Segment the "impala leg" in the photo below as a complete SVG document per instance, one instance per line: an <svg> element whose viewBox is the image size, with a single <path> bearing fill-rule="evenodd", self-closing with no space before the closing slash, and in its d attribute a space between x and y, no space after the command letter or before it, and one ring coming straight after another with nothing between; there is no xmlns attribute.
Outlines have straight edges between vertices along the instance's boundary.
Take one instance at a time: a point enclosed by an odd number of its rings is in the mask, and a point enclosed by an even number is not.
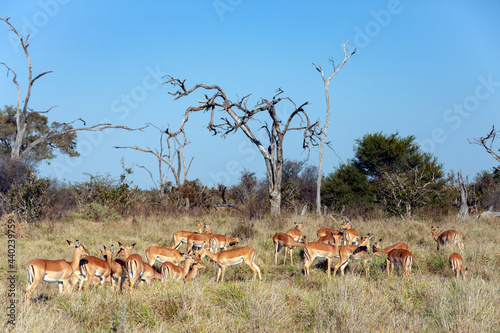
<svg viewBox="0 0 500 333"><path fill-rule="evenodd" d="M226 266L222 266L221 269L220 273L221 272L219 283L220 281L221 283L224 279Z"/></svg>
<svg viewBox="0 0 500 333"><path fill-rule="evenodd" d="M292 252L293 248L290 248L289 250L291 263L293 266L293 256Z"/></svg>
<svg viewBox="0 0 500 333"><path fill-rule="evenodd" d="M288 253L288 247L284 246L285 256L283 265L287 264L286 263L286 261Z"/></svg>
<svg viewBox="0 0 500 333"><path fill-rule="evenodd" d="M331 278L331 259L329 258L327 258L327 268L328 278Z"/></svg>

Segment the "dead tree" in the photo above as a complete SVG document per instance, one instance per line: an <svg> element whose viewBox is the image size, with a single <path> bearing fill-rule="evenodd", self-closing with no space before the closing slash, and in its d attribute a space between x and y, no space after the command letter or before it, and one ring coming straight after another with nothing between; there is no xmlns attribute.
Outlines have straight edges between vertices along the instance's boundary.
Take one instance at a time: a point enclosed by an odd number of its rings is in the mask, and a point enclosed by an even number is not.
<svg viewBox="0 0 500 333"><path fill-rule="evenodd" d="M191 113L199 111L210 111L210 118L207 128L214 135L220 134L224 138L229 134L241 130L258 149L265 160L268 185L268 191L271 210L271 216L280 215L281 197L281 188L283 161L283 141L286 133L293 130L303 132L303 148L307 149L312 145L316 145L316 139L318 135L318 122L312 123L304 109L308 101L298 106L288 97L281 97L283 92L280 88L271 100L261 98L251 110L247 106L249 95L243 97L234 102L230 100L223 89L216 85L198 84L191 88L186 88L185 81L167 75L165 84L171 84L175 91L169 93L174 96L174 100L190 95L197 91L205 91L203 99L198 101L198 105L187 108L179 131L182 131ZM265 123L261 128L265 129L269 141L267 145L259 140L249 126L249 121L256 119L257 114L266 114L270 119L270 124ZM289 102L292 106L292 111L287 119L283 121L278 117L276 107L281 102ZM292 122L296 118L300 119L298 126L293 127ZM216 112L220 112L222 116L216 124Z"/></svg>
<svg viewBox="0 0 500 333"><path fill-rule="evenodd" d="M468 219L469 217L469 210L467 202L467 189L462 176L461 170L459 170L458 175L458 180L461 194L460 199L460 209L458 215L458 217L464 219Z"/></svg>
<svg viewBox="0 0 500 333"><path fill-rule="evenodd" d="M492 129L489 134L484 137L474 138L472 142L469 139L469 143L479 145L485 148L486 151L495 159L499 162L500 162L500 154L495 152L493 145L495 139L498 138L500 139L500 131L496 131L494 126L493 125ZM500 165L493 168L497 169L496 170L500 172ZM498 151L500 152L500 148Z"/></svg>
<svg viewBox="0 0 500 333"><path fill-rule="evenodd" d="M151 124L148 124L160 131L160 148L158 149L143 148L136 146L116 146L113 148L122 149L132 149L152 154L157 158L158 162L159 182L157 183L154 178L151 171L144 166L139 166L148 172L153 182L158 189L161 197L165 193L169 172L171 170L175 180L176 186L178 187L182 186L187 179L187 175L191 166L194 157L191 158L187 164L184 149L189 143L185 133L182 129L173 136L168 126L167 130L163 130ZM167 164L167 169L164 173L163 164ZM164 141L164 134L168 135ZM178 137L182 135L182 139L180 141ZM166 142L166 153L164 145Z"/></svg>
<svg viewBox="0 0 500 333"><path fill-rule="evenodd" d="M53 127L48 131L22 149L22 144L26 134L27 120L30 115L37 113L47 113L58 105L52 106L44 111L35 111L29 107L29 103L33 86L36 81L47 74L52 73L52 71L47 71L33 77L33 73L30 56L28 49L28 41L30 34L24 38L9 21L10 18L6 18L0 18L1 21L4 21L17 36L23 49L27 61L28 79L25 96L22 99L21 89L16 72L2 61L0 64L6 67L7 73L11 72L13 76L12 80L17 90L16 119L16 132L13 133L11 140L11 159L16 160L21 160L26 156L38 145L54 137L60 136L70 132L83 131L100 131L111 128L119 128L129 130L135 130L124 126L114 126L108 123L99 124L87 127L85 122L81 117L70 122L66 122L60 123ZM73 127L73 124L78 121L82 121L84 127Z"/></svg>
<svg viewBox="0 0 500 333"><path fill-rule="evenodd" d="M355 49L351 54L347 55L345 47L348 41L343 44L343 48L344 58L342 62L339 66L336 66L332 58L330 61L333 67L333 72L327 79L325 76L323 70L321 66L313 64L318 72L321 74L324 83L324 87L326 100L326 114L325 123L322 129L321 134L321 138L319 150L319 156L318 171L317 180L316 203L316 209L317 215L321 215L321 186L322 180L323 158L323 154L326 137L326 133L329 125L330 117L330 102L329 85L331 80L342 68L348 60L356 51Z"/></svg>

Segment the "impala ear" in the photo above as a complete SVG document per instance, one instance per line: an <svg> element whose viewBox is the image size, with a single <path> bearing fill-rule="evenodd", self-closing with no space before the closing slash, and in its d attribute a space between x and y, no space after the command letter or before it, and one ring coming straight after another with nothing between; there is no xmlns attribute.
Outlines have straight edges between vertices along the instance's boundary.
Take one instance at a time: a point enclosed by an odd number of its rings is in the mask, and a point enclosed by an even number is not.
<svg viewBox="0 0 500 333"><path fill-rule="evenodd" d="M130 248L132 248L137 244L135 243L131 245Z"/></svg>
<svg viewBox="0 0 500 333"><path fill-rule="evenodd" d="M110 250L111 253L115 252L114 251L114 245L111 245Z"/></svg>
<svg viewBox="0 0 500 333"><path fill-rule="evenodd" d="M80 243L79 240L76 240L76 247L80 247Z"/></svg>

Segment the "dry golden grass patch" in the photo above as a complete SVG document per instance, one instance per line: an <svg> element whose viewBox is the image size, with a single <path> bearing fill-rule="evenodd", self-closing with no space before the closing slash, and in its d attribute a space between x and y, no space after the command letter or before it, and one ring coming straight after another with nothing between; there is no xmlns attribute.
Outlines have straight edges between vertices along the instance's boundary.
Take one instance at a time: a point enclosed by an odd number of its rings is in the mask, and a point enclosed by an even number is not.
<svg viewBox="0 0 500 333"><path fill-rule="evenodd" d="M196 219L184 216L92 222L81 220L45 221L36 226L23 227L23 238L17 239L16 260L18 265L17 282L16 332L51 332L55 331L86 332L219 332L320 332L329 331L352 332L380 331L389 332L411 331L496 332L500 327L500 251L498 246L500 235L499 220L474 220L459 222L451 218L443 222L416 220L354 220L351 225L361 234L374 233L374 241L383 238L383 247L398 242L407 242L414 257L412 272L409 280L395 274L388 278L383 270L385 259L376 259L372 264L371 276L367 279L360 264L353 264L355 271L328 279L321 260L317 260L311 268L311 276L303 276L302 249L294 249L294 264L281 265L284 254L279 253L279 266L274 265L272 234L293 228L294 217L246 221L236 217L207 215L198 220L211 224L212 232L234 235L253 226L253 238L245 238L238 246L253 246L256 251L256 262L262 270L263 282L253 283L251 270L245 264L228 267L224 283L214 283L217 266L206 261L207 267L199 271L199 278L190 284L174 281L156 281L148 285L141 284L135 292L125 291L120 295L109 288L91 288L86 292L58 296L56 285L42 282L32 294L36 301L27 304L23 299L27 280L24 264L35 258L71 260L72 250L64 241L79 239L94 256L99 256L102 245L138 243L132 252L144 255L145 250L152 245L173 246L172 233L178 230L195 230ZM460 251L455 247L444 247L438 252L430 230L431 225L439 224L441 230L458 229L464 233L465 251ZM316 240L316 230L322 227L339 228L330 220L308 216L303 218L303 232L310 241ZM455 280L447 263L451 252L460 252L469 271L467 280ZM0 256L6 259L7 249L6 240L3 236L0 240ZM9 302L6 284L0 285L2 304ZM0 264L4 283L7 263L4 259ZM12 327L3 323L5 329Z"/></svg>

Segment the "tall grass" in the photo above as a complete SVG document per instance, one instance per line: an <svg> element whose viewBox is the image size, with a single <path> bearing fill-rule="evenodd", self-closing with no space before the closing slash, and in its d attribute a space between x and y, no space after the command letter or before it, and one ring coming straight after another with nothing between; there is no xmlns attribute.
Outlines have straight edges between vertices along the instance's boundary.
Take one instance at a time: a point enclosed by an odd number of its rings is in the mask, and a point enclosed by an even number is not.
<svg viewBox="0 0 500 333"><path fill-rule="evenodd" d="M98 256L102 245L138 243L132 253L143 254L152 245L173 246L172 233L178 230L195 230L195 220L186 216L166 217L144 219L136 218L102 223L79 220L46 221L35 226L18 225L16 260L18 264L16 332L221 332L322 332L327 331L356 332L377 331L392 332L409 331L500 332L500 247L500 229L497 220L473 220L462 222L451 219L439 224L440 230L457 229L463 231L465 250L461 251L454 247L444 247L438 252L429 227L439 223L420 220L390 220L352 221L353 228L362 234L375 233L374 241L383 238L383 247L401 241L408 243L414 256L411 279L395 275L388 277L382 269L383 259L373 263L371 277L365 278L361 264L353 263L354 270L328 279L321 261L315 262L308 277L303 275L302 250L294 250L294 265L274 265L272 234L294 227L292 218L254 220L252 230L253 238L246 238L238 246L250 245L256 250L256 262L261 268L264 280L260 283L251 282L253 272L245 265L228 267L224 283L215 283L216 266L209 262L194 282L159 281L141 285L133 293L125 289L122 295L112 291L109 285L104 288L92 287L86 292L58 296L56 284L42 282L33 293L34 302L24 302L24 291L27 281L25 263L34 258L71 260L72 251L65 241L79 239L93 255ZM206 215L199 220L211 224L212 232L234 234L248 231L249 225L236 217ZM316 240L316 230L322 227L340 227L329 221L313 216L302 217L304 234L311 240ZM448 265L449 254L460 251L469 273L466 280L455 280ZM7 259L0 261L2 305L8 302L5 272ZM5 237L0 237L0 256L6 259L7 245ZM279 264L283 261L284 253L279 253ZM12 325L3 324L6 330Z"/></svg>

